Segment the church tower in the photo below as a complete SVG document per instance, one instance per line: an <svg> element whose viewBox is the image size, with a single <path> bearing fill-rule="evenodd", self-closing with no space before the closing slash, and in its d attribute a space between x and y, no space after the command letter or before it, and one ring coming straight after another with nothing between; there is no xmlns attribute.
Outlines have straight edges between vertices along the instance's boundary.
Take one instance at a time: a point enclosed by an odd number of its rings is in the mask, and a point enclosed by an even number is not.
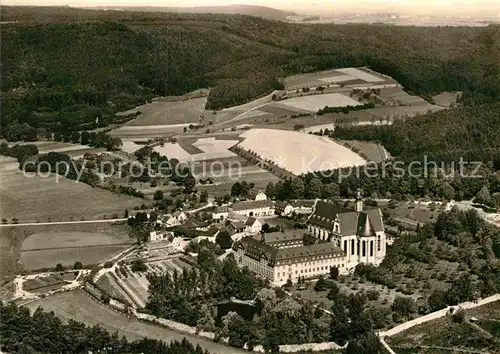
<svg viewBox="0 0 500 354"><path fill-rule="evenodd" d="M362 196L361 189L358 189L357 192L357 196L355 202L355 210L358 214L359 213L363 211L363 201Z"/></svg>

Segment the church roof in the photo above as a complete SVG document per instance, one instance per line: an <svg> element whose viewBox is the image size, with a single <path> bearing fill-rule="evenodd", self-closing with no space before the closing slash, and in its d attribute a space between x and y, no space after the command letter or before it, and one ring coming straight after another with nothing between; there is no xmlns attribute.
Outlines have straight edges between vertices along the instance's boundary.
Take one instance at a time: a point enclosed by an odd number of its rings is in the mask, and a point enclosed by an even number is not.
<svg viewBox="0 0 500 354"><path fill-rule="evenodd" d="M337 205L329 202L318 201L314 214L309 218L308 223L319 227L333 230L334 221L338 219L340 226L340 233L344 236L350 236L354 235L363 236L374 236L376 232L380 232L384 231L384 228L382 216L380 209L371 209L360 212L345 212L345 210Z"/></svg>

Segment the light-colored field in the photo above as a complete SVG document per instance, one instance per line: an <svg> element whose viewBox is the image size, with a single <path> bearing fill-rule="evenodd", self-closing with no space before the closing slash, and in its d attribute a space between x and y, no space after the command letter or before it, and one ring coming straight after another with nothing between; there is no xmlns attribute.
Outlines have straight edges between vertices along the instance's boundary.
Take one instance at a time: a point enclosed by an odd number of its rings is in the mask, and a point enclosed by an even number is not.
<svg viewBox="0 0 500 354"><path fill-rule="evenodd" d="M123 234L116 233L72 231L67 232L42 231L33 234L25 239L22 246L22 251L59 248L72 247L78 247L119 244L130 243L134 240Z"/></svg>
<svg viewBox="0 0 500 354"><path fill-rule="evenodd" d="M350 75L337 75L339 76L326 77L318 79L327 83L333 83L344 82L354 80L357 78Z"/></svg>
<svg viewBox="0 0 500 354"><path fill-rule="evenodd" d="M188 336L174 331L167 328L138 320L119 313L94 301L86 294L82 291L78 290L74 291L61 293L32 302L26 305L33 313L39 306L46 311L54 311L55 315L59 317L66 322L72 319L81 322L89 326L99 325L111 333L118 332L120 336L124 336L130 340L139 340L145 337L169 342L175 340L181 340L185 337L195 345L199 344L203 348L212 353L228 354L239 353L249 353L240 349L227 347L221 344L209 341L197 336Z"/></svg>
<svg viewBox="0 0 500 354"><path fill-rule="evenodd" d="M93 188L85 183L78 183L55 174L49 174L48 177L34 176L29 177L18 169L18 164L14 159L6 157L0 157L0 174L2 178L0 186L0 217L8 219L17 218L20 223L40 221L46 222L49 218L53 221L69 221L71 217L75 220L86 219L96 219L101 218L105 215L109 218L115 213L122 215L125 209L131 209L135 206L144 203L141 199L123 195L119 195L97 188Z"/></svg>
<svg viewBox="0 0 500 354"><path fill-rule="evenodd" d="M171 158L175 158L182 162L193 161L198 161L220 159L235 156L235 154L228 150L232 146L238 143L238 140L219 140L214 137L206 138L199 139L194 143L192 145L202 151L202 153L194 154L190 154L185 150L181 146L179 143L165 143L164 146L157 146L153 149L161 154Z"/></svg>
<svg viewBox="0 0 500 354"><path fill-rule="evenodd" d="M85 265L94 265L103 261L120 252L129 247L129 245L107 245L105 246L77 247L73 248L57 248L32 251L25 251L21 252L21 263L23 268L27 270L35 270L55 267L59 262L64 266L73 266L76 261L80 261Z"/></svg>
<svg viewBox="0 0 500 354"><path fill-rule="evenodd" d="M343 69L338 69L335 71L345 74L349 76L349 75L355 78L360 79L366 82L372 83L373 82L380 82L385 81L384 78L378 77L369 73L365 71L363 71L357 68L341 68Z"/></svg>
<svg viewBox="0 0 500 354"><path fill-rule="evenodd" d="M77 158L82 157L86 153L90 153L97 154L102 153L107 150L103 148L95 148L90 146L65 142L45 141L36 141L38 142L20 143L12 143L8 145L23 144L33 144L37 146L40 154L45 154L49 152L57 152L64 153L68 155L73 158Z"/></svg>
<svg viewBox="0 0 500 354"><path fill-rule="evenodd" d="M184 128L189 126L189 123L178 123L180 124L162 125L156 125L134 126L124 126L113 130L108 133L109 135L123 139L130 140L146 140L150 138L169 136L182 132Z"/></svg>
<svg viewBox="0 0 500 354"><path fill-rule="evenodd" d="M271 160L277 165L294 174L299 175L310 172L334 169L342 167L363 165L367 162L357 154L326 137L321 137L313 135L290 131L267 129L253 129L240 135L246 139L238 145L245 150L252 150L265 159Z"/></svg>
<svg viewBox="0 0 500 354"><path fill-rule="evenodd" d="M286 90L294 90L299 89L302 87L311 87L311 88L327 84L345 84L348 91L348 86L354 85L377 83L392 84L397 83L392 79L373 72L363 67L364 68L349 68L335 69L311 73L290 76L285 78L285 84Z"/></svg>
<svg viewBox="0 0 500 354"><path fill-rule="evenodd" d="M297 108L311 112L316 112L320 109L326 108L324 106L335 107L354 106L361 105L361 103L349 97L339 93L331 93L329 94L324 94L290 98L292 99L283 100L279 102L279 105L283 105L287 107Z"/></svg>
<svg viewBox="0 0 500 354"><path fill-rule="evenodd" d="M32 270L53 267L58 263L68 266L72 266L76 261L80 261L84 264L96 264L130 246L135 240L129 237L126 225L110 225L106 226L102 225L91 224L77 226L73 225L57 226L38 226L37 230L35 225L30 228L32 234L25 238L21 247L21 261L23 268Z"/></svg>
<svg viewBox="0 0 500 354"><path fill-rule="evenodd" d="M133 153L138 150L145 146L144 145L138 144L131 140L122 140L122 148L121 146L122 151L129 153Z"/></svg>
<svg viewBox="0 0 500 354"><path fill-rule="evenodd" d="M442 106L445 107L449 107L456 103L458 98L461 96L461 92L443 92L435 96L433 96L433 99L436 105Z"/></svg>
<svg viewBox="0 0 500 354"><path fill-rule="evenodd" d="M126 126L139 126L162 125L167 125L183 123L198 123L200 119L205 113L205 106L207 99L206 97L202 97L176 102L154 102L143 105L126 112L120 112L121 115L138 111L142 112L138 117L126 123Z"/></svg>

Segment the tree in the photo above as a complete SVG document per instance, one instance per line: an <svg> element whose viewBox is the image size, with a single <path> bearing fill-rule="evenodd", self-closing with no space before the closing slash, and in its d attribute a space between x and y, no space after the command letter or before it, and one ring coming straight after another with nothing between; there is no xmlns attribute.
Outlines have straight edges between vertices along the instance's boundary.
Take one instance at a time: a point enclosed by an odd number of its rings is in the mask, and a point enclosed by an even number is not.
<svg viewBox="0 0 500 354"><path fill-rule="evenodd" d="M382 352L382 345L374 332L370 332L358 338L350 340L345 351L346 354L361 354L359 353L368 354L378 354Z"/></svg>
<svg viewBox="0 0 500 354"><path fill-rule="evenodd" d="M292 198L302 198L304 197L305 189L303 181L299 178L294 178L296 179L292 180L291 185Z"/></svg>
<svg viewBox="0 0 500 354"><path fill-rule="evenodd" d="M134 272L143 272L147 271L147 267L143 260L136 260L132 262L131 269Z"/></svg>
<svg viewBox="0 0 500 354"><path fill-rule="evenodd" d="M221 248L222 249L227 249L231 248L232 244L232 240L230 234L225 230L223 230L219 232L216 237L216 242Z"/></svg>
<svg viewBox="0 0 500 354"><path fill-rule="evenodd" d="M405 297L397 296L391 306L391 309L396 313L402 317L406 319L410 319L411 315L415 312L415 304L414 300L410 297Z"/></svg>
<svg viewBox="0 0 500 354"><path fill-rule="evenodd" d="M312 178L307 185L306 190L306 194L307 198L312 199L320 198L322 197L322 193L323 185L320 179L318 178Z"/></svg>
<svg viewBox="0 0 500 354"><path fill-rule="evenodd" d="M128 219L129 215L129 211L126 209L124 213L124 218Z"/></svg>
<svg viewBox="0 0 500 354"><path fill-rule="evenodd" d="M65 270L64 266L60 263L58 263L55 268L56 273L57 272L61 272Z"/></svg>
<svg viewBox="0 0 500 354"><path fill-rule="evenodd" d="M162 200L164 198L164 194L162 190L156 190L154 194L154 200Z"/></svg>
<svg viewBox="0 0 500 354"><path fill-rule="evenodd" d="M478 192L474 201L476 203L487 205L491 205L492 203L490 192L487 186L483 186L479 192Z"/></svg>
<svg viewBox="0 0 500 354"><path fill-rule="evenodd" d="M315 285L314 290L318 292L320 291L324 291L328 289L328 282L322 277L321 277L316 281Z"/></svg>
<svg viewBox="0 0 500 354"><path fill-rule="evenodd" d="M327 298L330 300L335 300L337 297L340 291L338 285L333 282L331 282L330 285L330 289L327 295Z"/></svg>
<svg viewBox="0 0 500 354"><path fill-rule="evenodd" d="M200 203L206 203L208 200L208 191L204 190L202 192L201 190L200 197Z"/></svg>
<svg viewBox="0 0 500 354"><path fill-rule="evenodd" d="M189 194L193 191L196 184L196 179L192 175L188 175L184 180L184 186L186 190L186 193Z"/></svg>
<svg viewBox="0 0 500 354"><path fill-rule="evenodd" d="M241 182L235 182L231 188L231 196L236 197L240 196L242 187L240 183Z"/></svg>
<svg viewBox="0 0 500 354"><path fill-rule="evenodd" d="M82 262L78 261L77 260L74 264L73 269L77 270L82 269L83 269L83 265Z"/></svg>
<svg viewBox="0 0 500 354"><path fill-rule="evenodd" d="M269 182L266 187L265 193L268 198L270 199L274 199L276 195L276 192L275 187L273 182Z"/></svg>
<svg viewBox="0 0 500 354"><path fill-rule="evenodd" d="M330 279L335 280L337 279L339 275L339 271L338 267L332 266L334 267L330 267Z"/></svg>
<svg viewBox="0 0 500 354"><path fill-rule="evenodd" d="M324 184L322 190L322 198L326 198L324 199L335 197L339 195L340 194L340 190L338 185L334 183L327 183L329 184Z"/></svg>

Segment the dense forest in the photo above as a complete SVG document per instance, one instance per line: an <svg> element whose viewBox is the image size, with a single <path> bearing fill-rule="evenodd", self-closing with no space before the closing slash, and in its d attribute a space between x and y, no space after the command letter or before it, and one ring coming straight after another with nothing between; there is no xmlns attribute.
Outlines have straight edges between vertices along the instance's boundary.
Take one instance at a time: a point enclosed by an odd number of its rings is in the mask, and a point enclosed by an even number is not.
<svg viewBox="0 0 500 354"><path fill-rule="evenodd" d="M301 25L271 21L249 16L95 11L66 8L30 8L2 7L2 21L20 21L2 25L1 81L2 131L16 121L32 128L64 132L104 126L114 121L114 112L126 109L160 95L179 95L203 87L212 88L206 108L216 109L242 103L282 87L280 78L290 74L340 67L366 65L397 80L409 91L425 96L444 91L464 91L464 102L486 103L498 100L500 94L499 65L499 26L492 25L484 28L449 27L441 28L397 27L384 25Z"/></svg>
<svg viewBox="0 0 500 354"><path fill-rule="evenodd" d="M119 337L117 333L111 334L104 329L98 326L89 327L79 322L71 320L65 325L53 312L49 313L39 308L32 314L25 308L19 307L13 303L5 305L0 302L0 350L10 353L105 353L156 354L160 353L167 354L210 354L200 347L194 346L184 338L181 342L177 341L167 344L158 340L144 339L132 342L128 342L124 337Z"/></svg>
<svg viewBox="0 0 500 354"><path fill-rule="evenodd" d="M500 169L500 102L486 105L475 105L465 106L452 110L447 110L428 114L405 120L398 120L391 125L353 126L349 125L336 127L334 137L339 139L354 140L377 141L382 143L386 149L399 158L407 162L416 160L421 162L426 155L428 161L442 162L449 164L453 162L458 163L461 157L466 161L481 161L486 163L491 162L496 169Z"/></svg>

